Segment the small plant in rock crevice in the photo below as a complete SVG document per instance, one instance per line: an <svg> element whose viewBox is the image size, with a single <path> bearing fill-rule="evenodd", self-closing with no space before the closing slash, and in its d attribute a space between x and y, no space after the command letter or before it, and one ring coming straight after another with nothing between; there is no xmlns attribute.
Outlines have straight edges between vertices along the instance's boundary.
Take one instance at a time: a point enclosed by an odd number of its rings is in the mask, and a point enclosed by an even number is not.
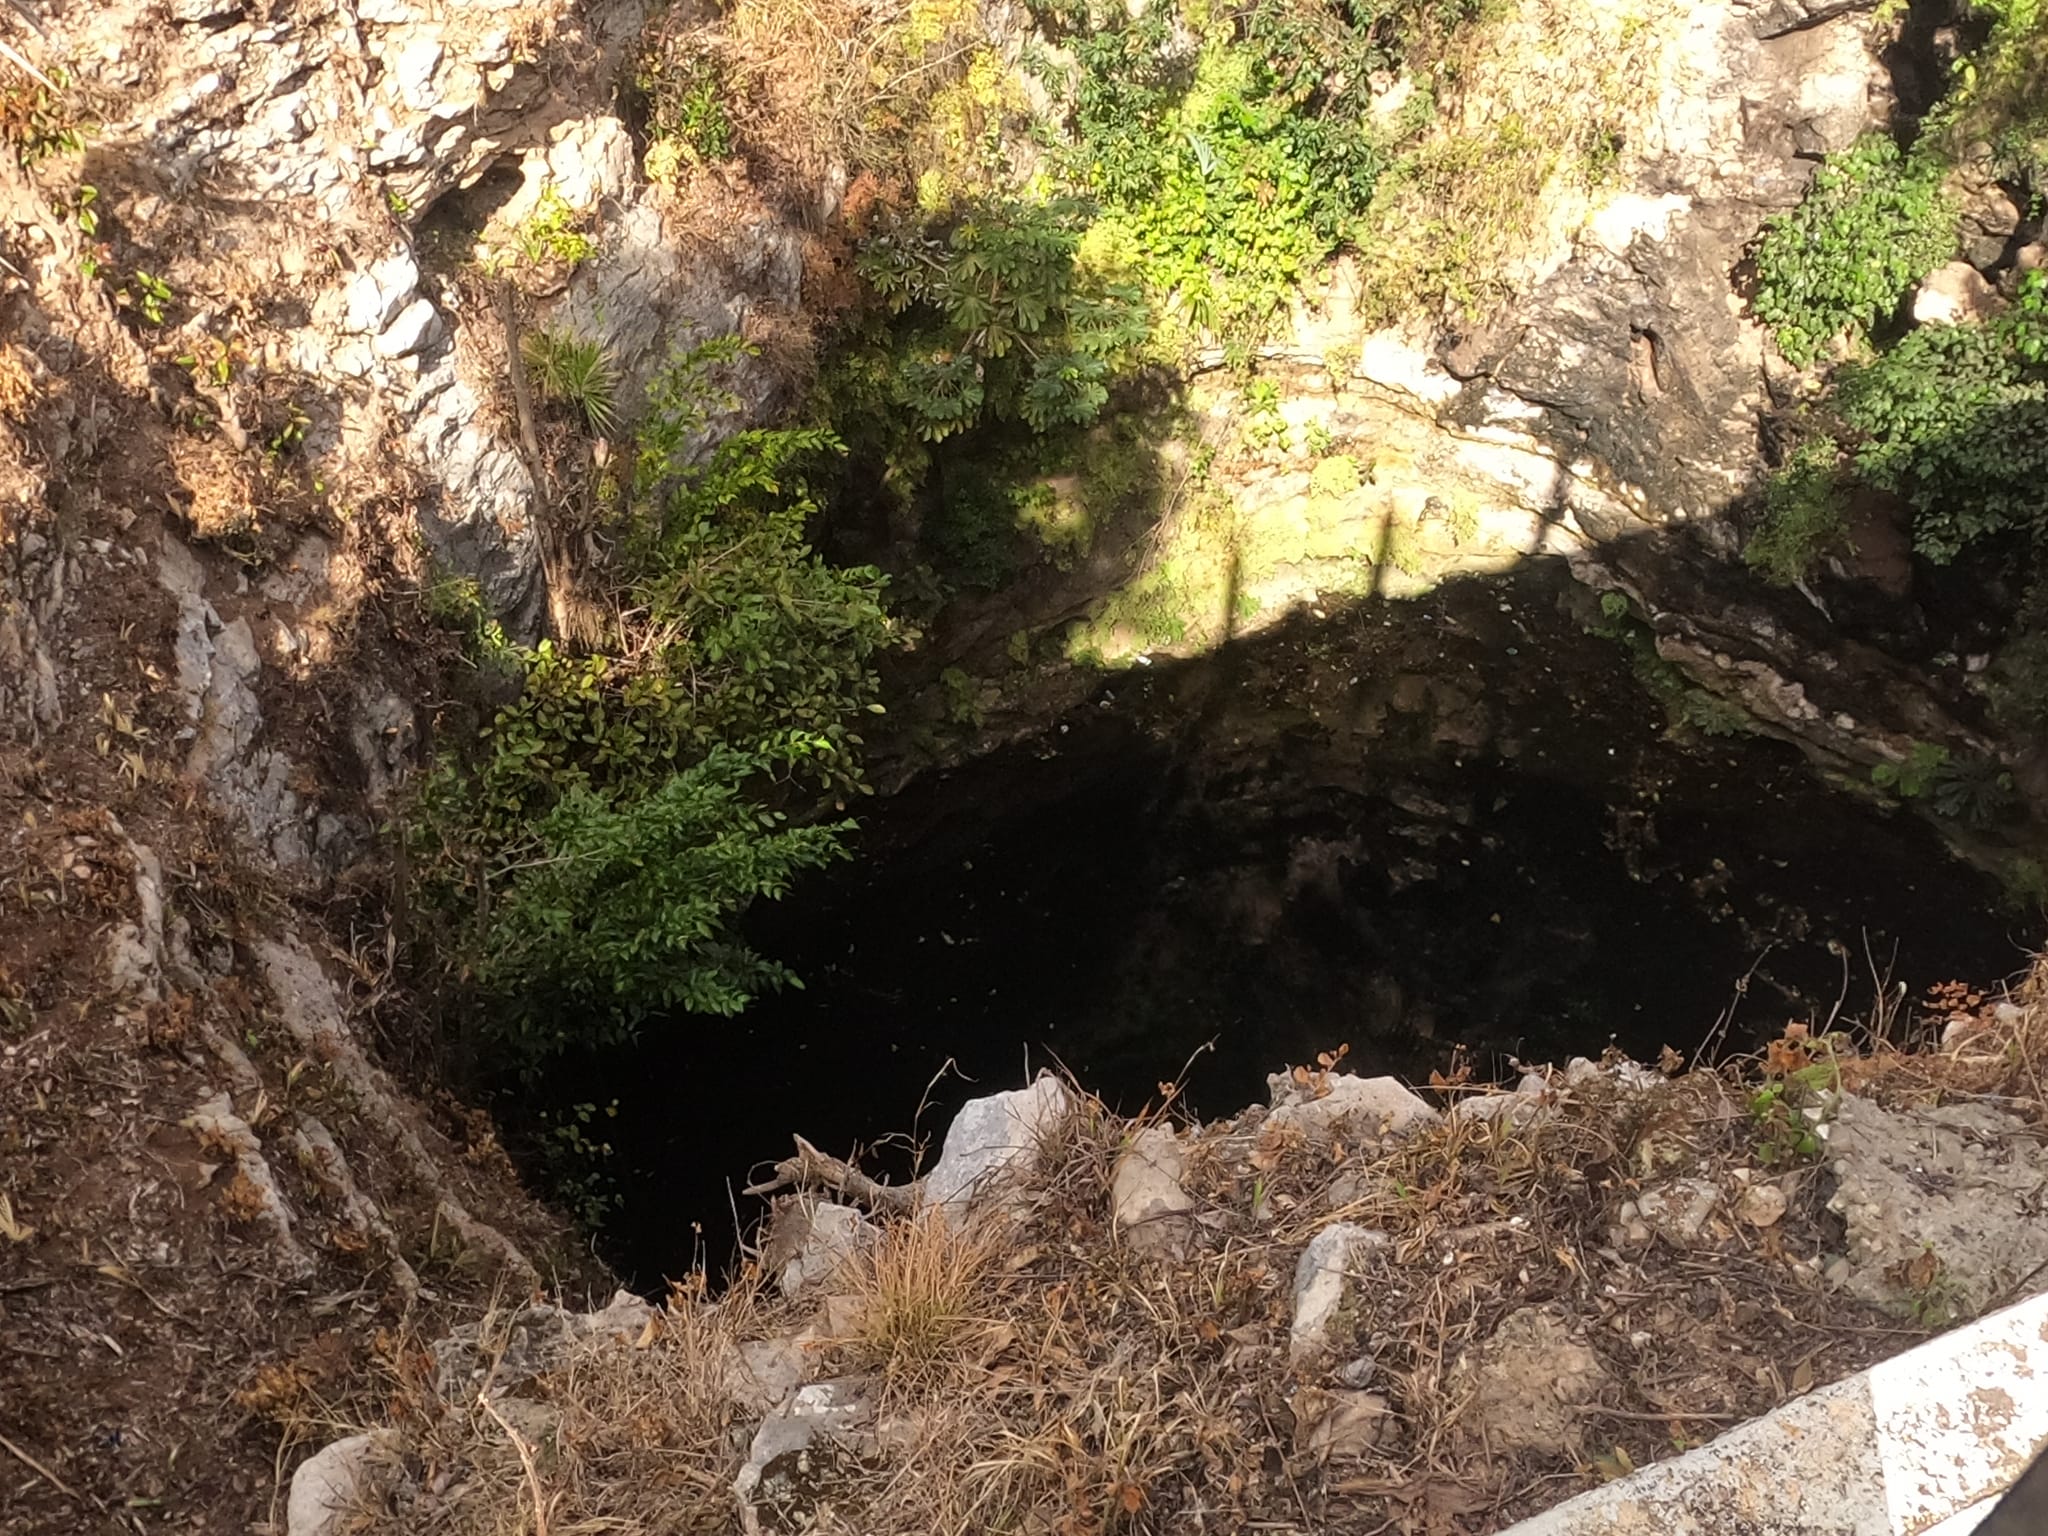
<svg viewBox="0 0 2048 1536"><path fill-rule="evenodd" d="M2019 801L2012 774L1997 760L1977 753L1957 757L1939 743L1915 742L1904 759L1875 765L1871 771L1872 782L1906 800L1923 800L1936 814L1974 826L1992 825L2015 809Z"/></svg>
<svg viewBox="0 0 2048 1536"><path fill-rule="evenodd" d="M1763 519L1742 550L1745 561L1776 585L1791 586L1806 579L1816 562L1826 553L1846 543L1846 512L1837 472L1838 449L1831 439L1819 438L1800 445L1766 484Z"/></svg>
<svg viewBox="0 0 2048 1536"><path fill-rule="evenodd" d="M572 270L598 253L596 242L584 231L585 215L570 204L554 185L543 189L533 209L512 233L514 249L527 267Z"/></svg>
<svg viewBox="0 0 2048 1536"><path fill-rule="evenodd" d="M1708 737L1730 737L1749 733L1754 727L1748 716L1736 707L1693 683L1679 667L1658 652L1653 628L1635 616L1628 597L1617 591L1607 591L1600 596L1600 620L1586 625L1589 634L1617 643L1629 657L1631 669L1639 685L1663 705L1672 728L1688 728Z"/></svg>
<svg viewBox="0 0 2048 1536"><path fill-rule="evenodd" d="M521 356L540 398L573 408L597 436L610 436L618 427L617 374L608 349L602 341L580 338L561 331L548 330L527 334L521 341Z"/></svg>
<svg viewBox="0 0 2048 1536"><path fill-rule="evenodd" d="M1788 1024L1780 1038L1766 1044L1763 1065L1765 1084L1750 1095L1748 1103L1757 1160L1768 1168L1807 1162L1819 1156L1824 1095L1841 1090L1840 1060L1846 1043L1838 1034L1815 1038L1807 1024Z"/></svg>

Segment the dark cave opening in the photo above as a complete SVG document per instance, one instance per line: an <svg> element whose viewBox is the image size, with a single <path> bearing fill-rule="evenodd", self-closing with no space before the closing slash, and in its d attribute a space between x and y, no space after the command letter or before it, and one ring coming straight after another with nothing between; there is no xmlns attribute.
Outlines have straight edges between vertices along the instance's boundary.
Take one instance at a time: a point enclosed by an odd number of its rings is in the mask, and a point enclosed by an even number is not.
<svg viewBox="0 0 2048 1536"><path fill-rule="evenodd" d="M1033 738L911 782L865 815L856 858L753 915L751 937L805 981L732 1020L682 1016L650 1026L633 1049L551 1073L547 1100L598 1105L621 1205L599 1235L603 1254L643 1287L702 1262L717 1275L761 1207L735 1193L797 1134L900 1179L914 1172L913 1144L937 1141L957 1104L1056 1065L1127 1113L1178 1077L1194 1113L1223 1116L1266 1096L1265 1075L1345 1044L1350 1068L1420 1080L1462 1058L1483 1075L1617 1046L1638 1057L1752 1048L1794 1018L1855 1023L1881 989L1998 978L2020 965L2032 933L2001 911L1997 882L1952 857L1933 827L1872 795L1829 786L1785 742L1675 730L1615 643L1586 632L1586 596L1559 566L1536 561L1504 577L1458 580L1417 601L1295 615L1204 658L1108 675L1090 701Z"/></svg>

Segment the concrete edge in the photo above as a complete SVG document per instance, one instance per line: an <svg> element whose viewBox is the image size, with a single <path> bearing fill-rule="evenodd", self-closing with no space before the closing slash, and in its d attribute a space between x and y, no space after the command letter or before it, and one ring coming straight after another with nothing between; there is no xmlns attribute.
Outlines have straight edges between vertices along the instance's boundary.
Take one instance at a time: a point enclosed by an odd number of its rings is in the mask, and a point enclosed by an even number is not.
<svg viewBox="0 0 2048 1536"><path fill-rule="evenodd" d="M1966 1536L2048 1440L2048 1295L2039 1295L1944 1334L1845 1380L1797 1398L1699 1448L1586 1493L1507 1529L1501 1536L1809 1536Z"/></svg>

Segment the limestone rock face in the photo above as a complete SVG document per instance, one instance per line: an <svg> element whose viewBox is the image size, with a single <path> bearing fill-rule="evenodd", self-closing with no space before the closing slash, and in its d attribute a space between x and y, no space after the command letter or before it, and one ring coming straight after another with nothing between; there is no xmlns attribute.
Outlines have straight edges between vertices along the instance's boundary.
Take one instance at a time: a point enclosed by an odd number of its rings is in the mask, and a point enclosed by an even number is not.
<svg viewBox="0 0 2048 1536"><path fill-rule="evenodd" d="M612 86L651 9L648 0L476 0L365 0L351 7L111 0L46 17L50 52L103 84L120 113L96 128L93 175L103 215L117 221L140 266L163 277L182 303L240 310L243 346L260 369L304 375L307 446L330 484L361 489L388 481L394 456L421 472L412 499L427 547L442 567L471 577L513 633L531 633L546 605L531 477L496 400L505 370L503 331L494 312L466 309L451 284L423 267L414 237L427 214L492 173L517 172L518 190L496 217L513 230L548 196L594 221L601 246L558 297L559 323L612 349L630 416L650 375L672 352L738 328L753 309L794 309L800 284L800 234L763 210L690 254L639 170L630 134L613 110ZM766 366L746 363L731 380L743 413L761 408L777 386ZM80 334L71 317L51 317L54 333Z"/></svg>
<svg viewBox="0 0 2048 1536"><path fill-rule="evenodd" d="M1480 317L1437 324L1424 317L1370 335L1345 307L1358 275L1339 271L1322 306L1297 322L1296 356L1348 358L1317 421L1338 438L1377 444L1371 488L1425 549L1431 525L1401 500L1461 504L1474 538L1441 560L1446 574L1497 568L1540 554L1561 554L1590 589L1621 594L1654 633L1658 657L1827 769L1858 777L1930 740L1967 754L1992 750L1972 721L1912 657L1929 624L1914 598L1910 560L1874 565L1867 553L1883 544L1858 522L1855 554L1841 554L1806 592L1768 589L1738 559L1780 412L1804 385L1749 314L1743 283L1752 246L1767 217L1800 201L1818 160L1890 121L1892 69L1873 53L1866 9L1812 0L1706 0L1662 34L1646 65L1613 181L1530 236L1509 297ZM1987 265L1938 273L1920 297L1923 321L1962 323L1996 308L1990 282L2026 265L2028 225L1987 175L1972 170L1952 189L1964 206L1964 256ZM1281 484L1243 488L1243 504L1283 525L1293 505Z"/></svg>

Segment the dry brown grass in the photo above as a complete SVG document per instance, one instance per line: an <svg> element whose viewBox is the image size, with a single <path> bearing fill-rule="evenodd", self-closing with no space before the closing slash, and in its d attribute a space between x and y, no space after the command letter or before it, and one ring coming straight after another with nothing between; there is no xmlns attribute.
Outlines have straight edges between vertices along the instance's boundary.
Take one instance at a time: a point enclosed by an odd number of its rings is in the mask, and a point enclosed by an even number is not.
<svg viewBox="0 0 2048 1536"><path fill-rule="evenodd" d="M1119 1536L1296 1528L1347 1536L1391 1531L1479 1536L1598 1480L1592 1461L1645 1463L1908 1344L1919 1332L1822 1286L1819 1262L1839 1240L1811 1171L1774 1169L1791 1208L1767 1230L1719 1214L1695 1248L1621 1244L1616 1211L1648 1186L1676 1176L1713 1179L1729 1192L1760 1171L1747 1082L1730 1071L1679 1074L1646 1091L1623 1091L1611 1076L1551 1077L1538 1114L1446 1117L1402 1139L1322 1139L1276 1132L1261 1112L1182 1132L1196 1217L1185 1253L1139 1253L1111 1220L1110 1191L1120 1151L1143 1125L1087 1101L1046 1144L1017 1211L959 1228L929 1210L887 1220L818 1296L789 1303L750 1273L721 1300L697 1286L673 1296L658 1332L633 1343L594 1341L527 1393L559 1415L533 1442L531 1479L506 1432L470 1405L414 1412L416 1459L466 1491L452 1506L417 1506L409 1518L455 1534L528 1528L538 1504L555 1533L737 1530L730 1486L761 1411L733 1364L754 1341L793 1338L807 1380L863 1380L874 1411L867 1439L812 1461L802 1528L867 1536ZM1600 1363L1557 1443L1504 1450L1475 1402L1471 1363L1509 1316L1534 1308L1562 1320ZM1361 1254L1326 1357L1296 1362L1288 1349L1294 1269L1305 1242L1339 1219L1377 1227L1389 1242ZM2023 1018L1983 1008L1983 1030L1944 1054L1945 1092L2034 1092L2048 974L2022 988ZM1362 1382L1382 1400L1377 1436L1333 1445L1324 1428Z"/></svg>
<svg viewBox="0 0 2048 1536"><path fill-rule="evenodd" d="M709 60L724 82L719 101L737 132L739 151L768 192L810 209L821 205L839 178L877 172L894 181L912 180L919 168L907 162L911 145L935 98L962 73L983 40L977 6L966 0L735 0L713 24L672 17L652 29L645 48L674 78L689 78L688 61Z"/></svg>
<svg viewBox="0 0 2048 1536"><path fill-rule="evenodd" d="M250 532L260 523L260 480L248 457L216 436L197 437L183 434L172 437L170 452L173 471L186 496L184 513L195 538L220 539Z"/></svg>
<svg viewBox="0 0 2048 1536"><path fill-rule="evenodd" d="M395 1406L411 1457L430 1486L456 1484L428 1527L416 1523L410 1510L383 1505L364 1511L362 1530L411 1534L429 1528L456 1536L533 1532L536 1501L554 1536L604 1532L699 1536L736 1529L730 1484L743 1459L744 1438L733 1432L742 1415L734 1387L745 1378L737 1346L786 1322L759 1286L757 1276L746 1276L716 1300L697 1286L677 1288L653 1329L631 1341L592 1336L573 1346L558 1368L535 1381L452 1404L434 1394L431 1356L417 1345L392 1351ZM487 1361L503 1351L516 1310L495 1308L481 1322L480 1350Z"/></svg>
<svg viewBox="0 0 2048 1536"><path fill-rule="evenodd" d="M2048 956L2034 960L2020 980L2001 994L1981 994L1956 984L1934 990L1923 1013L1941 1036L1939 1045L1927 1050L1903 1050L1881 1035L1862 1055L1843 1062L1843 1086L1882 1100L1924 1102L1964 1100L1989 1103L2037 1125L2048 1119Z"/></svg>
<svg viewBox="0 0 2048 1536"><path fill-rule="evenodd" d="M982 1312L986 1280L996 1261L1002 1234L987 1221L959 1229L938 1209L925 1209L889 1224L844 1267L838 1282L855 1301L852 1334L846 1342L854 1360L891 1378L920 1378L973 1355L1004 1336L1002 1324Z"/></svg>

